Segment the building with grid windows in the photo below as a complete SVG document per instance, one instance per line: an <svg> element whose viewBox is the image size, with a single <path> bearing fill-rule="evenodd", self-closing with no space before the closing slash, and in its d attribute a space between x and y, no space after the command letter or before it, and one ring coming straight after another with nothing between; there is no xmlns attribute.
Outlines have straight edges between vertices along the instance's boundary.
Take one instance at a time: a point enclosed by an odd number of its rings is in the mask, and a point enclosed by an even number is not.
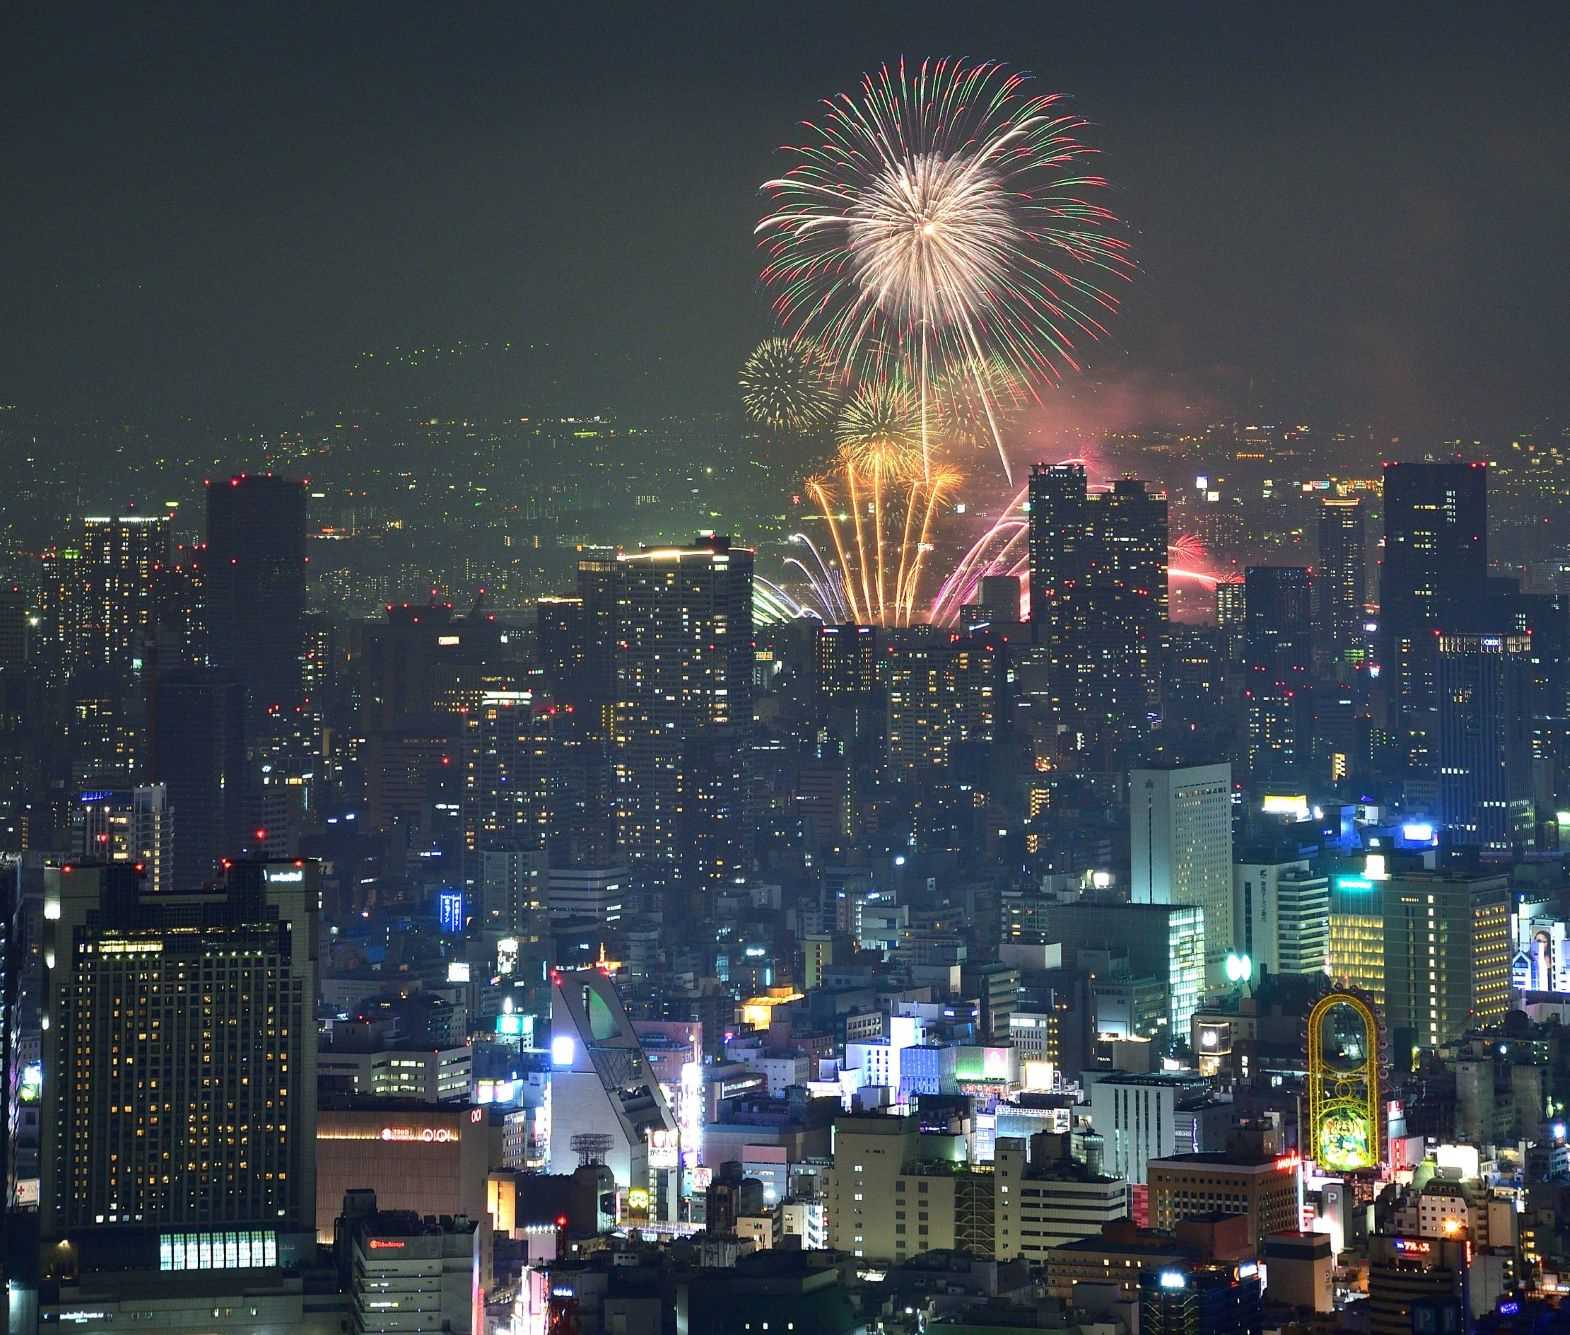
<svg viewBox="0 0 1570 1335"><path fill-rule="evenodd" d="M243 1268L284 1263L315 1231L316 1030L313 1021L319 881L316 865L293 860L231 864L218 885L199 892L150 894L132 864L50 865L45 872L44 1098L41 1125L40 1226L43 1274L64 1280L94 1271Z"/></svg>

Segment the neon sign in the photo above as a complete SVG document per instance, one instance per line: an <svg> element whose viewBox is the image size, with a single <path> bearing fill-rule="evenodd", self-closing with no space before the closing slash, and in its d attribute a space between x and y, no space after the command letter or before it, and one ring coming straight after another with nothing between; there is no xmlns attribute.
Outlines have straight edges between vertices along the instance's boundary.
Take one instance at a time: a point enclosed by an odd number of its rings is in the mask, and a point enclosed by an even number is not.
<svg viewBox="0 0 1570 1335"><path fill-rule="evenodd" d="M386 1142L446 1143L459 1141L460 1135L458 1129L441 1127L405 1128L395 1127L382 1127L379 1139Z"/></svg>
<svg viewBox="0 0 1570 1335"><path fill-rule="evenodd" d="M374 1250L405 1249L406 1243L402 1240L374 1238L369 1240L369 1249Z"/></svg>

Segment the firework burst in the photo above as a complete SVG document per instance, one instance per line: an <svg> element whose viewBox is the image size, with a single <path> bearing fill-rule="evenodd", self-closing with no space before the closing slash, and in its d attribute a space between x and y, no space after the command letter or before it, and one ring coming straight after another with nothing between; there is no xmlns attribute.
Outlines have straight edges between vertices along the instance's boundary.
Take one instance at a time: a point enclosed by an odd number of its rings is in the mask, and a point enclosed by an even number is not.
<svg viewBox="0 0 1570 1335"><path fill-rule="evenodd" d="M924 470L930 470L934 383L958 374L969 379L1007 476L1013 473L1001 436L998 406L1008 397L999 371L1030 390L1077 366L1075 341L1104 335L1103 320L1117 305L1103 283L1129 273L1128 253L1111 212L1088 198L1106 182L1081 170L1091 151L1078 137L1086 122L1064 111L1061 96L1027 93L1024 78L998 64L943 60L867 75L858 94L825 100L822 121L807 126L807 142L786 148L795 160L783 176L764 183L771 209L754 230L767 254L762 277L775 290L775 310L785 326L818 340L840 366L904 379L916 387Z"/></svg>
<svg viewBox="0 0 1570 1335"><path fill-rule="evenodd" d="M831 469L807 482L807 491L817 505L833 546L836 597L823 600L846 610L853 621L901 627L911 624L931 547L931 526L964 480L956 470L940 467L922 470L916 451L884 443L841 449Z"/></svg>
<svg viewBox="0 0 1570 1335"><path fill-rule="evenodd" d="M745 410L755 420L780 431L807 432L823 424L832 416L837 396L832 365L814 340L777 337L764 340L747 359L738 378Z"/></svg>

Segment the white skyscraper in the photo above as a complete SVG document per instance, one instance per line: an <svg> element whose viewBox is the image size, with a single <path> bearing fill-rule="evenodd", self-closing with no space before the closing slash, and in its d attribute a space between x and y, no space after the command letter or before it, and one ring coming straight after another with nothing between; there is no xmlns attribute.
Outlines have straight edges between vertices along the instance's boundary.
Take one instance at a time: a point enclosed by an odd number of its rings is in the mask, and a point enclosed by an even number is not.
<svg viewBox="0 0 1570 1335"><path fill-rule="evenodd" d="M1221 981L1226 954L1237 947L1234 936L1231 795L1231 765L1223 763L1201 766L1136 769L1130 774L1131 900L1136 903L1195 905L1204 908L1207 972L1211 981Z"/></svg>

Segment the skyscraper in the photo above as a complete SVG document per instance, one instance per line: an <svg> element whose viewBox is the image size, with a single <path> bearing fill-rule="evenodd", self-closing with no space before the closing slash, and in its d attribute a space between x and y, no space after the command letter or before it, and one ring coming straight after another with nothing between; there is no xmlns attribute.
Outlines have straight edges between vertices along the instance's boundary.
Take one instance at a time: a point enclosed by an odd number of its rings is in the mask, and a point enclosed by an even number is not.
<svg viewBox="0 0 1570 1335"><path fill-rule="evenodd" d="M72 816L73 843L77 857L83 861L138 864L142 867L145 887L156 895L173 889L173 814L164 784L153 784L118 790L96 789L82 792Z"/></svg>
<svg viewBox="0 0 1570 1335"><path fill-rule="evenodd" d="M1328 664L1346 664L1348 655L1361 645L1366 591L1366 537L1364 509L1360 498L1327 498L1321 502L1318 523L1318 567L1315 580L1316 604L1316 650Z"/></svg>
<svg viewBox="0 0 1570 1335"><path fill-rule="evenodd" d="M170 558L169 520L164 516L127 515L118 517L88 516L82 522L79 599L74 642L67 649L75 668L130 669L134 657L140 657L157 624Z"/></svg>
<svg viewBox="0 0 1570 1335"><path fill-rule="evenodd" d="M744 808L745 778L741 763L752 721L752 551L732 547L727 537L709 537L690 546L658 548L620 555L615 566L614 692L613 751L619 843L629 859L659 881L683 879L694 889L744 870L751 841ZM704 849L683 848L681 831L704 827ZM715 850L716 839L729 845L724 855Z"/></svg>
<svg viewBox="0 0 1570 1335"><path fill-rule="evenodd" d="M1533 822L1531 747L1532 640L1530 636L1507 634L1445 634L1437 636L1437 680L1438 694L1436 758L1439 776L1441 820L1453 841L1503 852L1519 849L1530 842Z"/></svg>
<svg viewBox="0 0 1570 1335"><path fill-rule="evenodd" d="M1225 658L1230 662L1239 664L1243 661L1246 630L1246 586L1243 580L1235 577L1219 581L1215 587L1217 628L1223 639Z"/></svg>
<svg viewBox="0 0 1570 1335"><path fill-rule="evenodd" d="M1250 770L1257 775L1296 776L1309 761L1312 729L1313 604L1311 575L1305 567L1251 567L1246 571L1245 692L1249 733L1248 756Z"/></svg>
<svg viewBox="0 0 1570 1335"><path fill-rule="evenodd" d="M1091 492L1083 464L1035 465L1029 486L1030 616L1039 643L1048 646L1053 697L1064 725L1093 734L1118 734L1143 727L1147 710L1155 701L1155 682L1168 611L1167 500L1138 480L1119 479L1108 490Z"/></svg>
<svg viewBox="0 0 1570 1335"><path fill-rule="evenodd" d="M1135 769L1130 774L1131 901L1138 904L1195 905L1204 909L1204 957L1213 982L1218 979L1227 953L1237 947L1233 929L1231 774L1229 763L1196 766Z"/></svg>
<svg viewBox="0 0 1570 1335"><path fill-rule="evenodd" d="M151 725L151 770L154 783L162 785L179 820L170 884L178 892L193 892L216 872L222 858L236 856L245 842L247 783L243 701L238 683L220 671L192 668L161 674L157 682Z"/></svg>
<svg viewBox="0 0 1570 1335"><path fill-rule="evenodd" d="M301 658L304 647L306 494L303 482L269 475L239 475L207 487L206 585L209 626L209 659L213 666L229 672L240 684L246 698L247 718L255 724L273 711L293 711L303 700Z"/></svg>
<svg viewBox="0 0 1570 1335"><path fill-rule="evenodd" d="M45 1078L40 1212L46 1274L120 1268L162 1272L271 1266L314 1235L316 1055L315 1024L318 877L314 864L291 862L233 864L220 886L197 893L149 894L128 864L48 867L45 883Z"/></svg>
<svg viewBox="0 0 1570 1335"><path fill-rule="evenodd" d="M877 634L875 627L849 624L820 624L815 631L816 690L820 698L834 701L863 698L871 694L877 686L876 669Z"/></svg>
<svg viewBox="0 0 1570 1335"><path fill-rule="evenodd" d="M993 645L977 640L933 641L911 638L892 645L885 667L888 710L888 756L891 773L906 781L945 773L963 743L994 740L998 721L997 654Z"/></svg>
<svg viewBox="0 0 1570 1335"><path fill-rule="evenodd" d="M1383 483L1385 542L1380 589L1380 668L1385 678L1391 726L1409 765L1422 769L1431 767L1437 701L1435 628L1456 631L1475 629L1470 620L1483 608L1487 574L1487 472L1483 463L1393 463L1385 465Z"/></svg>

